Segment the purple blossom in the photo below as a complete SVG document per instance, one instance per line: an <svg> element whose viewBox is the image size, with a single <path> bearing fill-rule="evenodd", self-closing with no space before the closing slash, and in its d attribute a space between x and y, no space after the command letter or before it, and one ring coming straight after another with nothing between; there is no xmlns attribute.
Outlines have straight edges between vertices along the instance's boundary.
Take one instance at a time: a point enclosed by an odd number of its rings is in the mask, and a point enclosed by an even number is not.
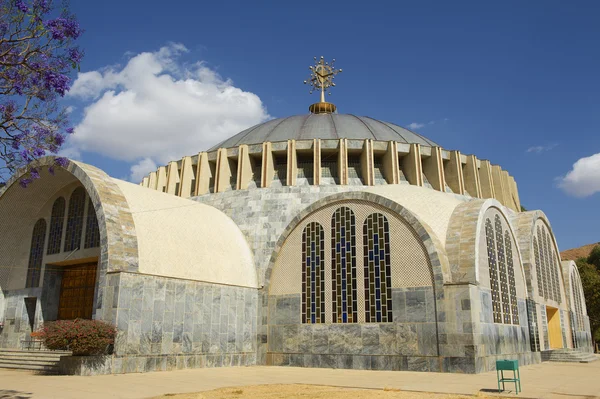
<svg viewBox="0 0 600 399"><path fill-rule="evenodd" d="M41 178L39 172L37 168L31 168L30 171L30 178L33 180Z"/></svg>
<svg viewBox="0 0 600 399"><path fill-rule="evenodd" d="M27 5L21 0L16 0L15 5L21 12L26 13L30 10L29 9Z"/></svg>
<svg viewBox="0 0 600 399"><path fill-rule="evenodd" d="M70 161L66 158L62 157L57 157L55 160L55 164L61 167L66 168L69 164Z"/></svg>
<svg viewBox="0 0 600 399"><path fill-rule="evenodd" d="M56 91L55 92L62 96L70 89L70 78L67 76L48 71L44 74L45 86L48 90Z"/></svg>
<svg viewBox="0 0 600 399"><path fill-rule="evenodd" d="M38 148L34 148L33 152L33 156L36 158L38 158L43 156L47 153L46 152L44 149L37 147Z"/></svg>
<svg viewBox="0 0 600 399"><path fill-rule="evenodd" d="M76 64L80 63L83 57L84 53L78 49L80 48L75 47L73 48L68 49L68 56L71 61Z"/></svg>
<svg viewBox="0 0 600 399"><path fill-rule="evenodd" d="M66 127L66 131L68 134L72 134L74 132L74 128L72 127L68 127L67 129Z"/></svg>
<svg viewBox="0 0 600 399"><path fill-rule="evenodd" d="M73 39L77 39L81 35L82 31L77 21L70 17L62 17L47 21L44 24L51 34L53 39L58 40Z"/></svg>
<svg viewBox="0 0 600 399"><path fill-rule="evenodd" d="M30 178L21 178L19 182L20 186L24 188L27 188L29 184L30 184L34 181Z"/></svg>
<svg viewBox="0 0 600 399"><path fill-rule="evenodd" d="M55 174L55 170L53 166L51 166L48 168L48 172L52 175L54 176Z"/></svg>

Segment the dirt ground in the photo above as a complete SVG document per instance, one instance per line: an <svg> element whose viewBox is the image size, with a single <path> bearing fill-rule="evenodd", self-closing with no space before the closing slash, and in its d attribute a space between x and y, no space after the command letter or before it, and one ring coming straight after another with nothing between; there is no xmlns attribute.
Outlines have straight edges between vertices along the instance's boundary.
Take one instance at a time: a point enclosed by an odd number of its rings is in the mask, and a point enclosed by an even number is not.
<svg viewBox="0 0 600 399"><path fill-rule="evenodd" d="M304 385L257 385L253 386L249 386L225 388L204 392L183 394L167 394L153 398L156 399L284 399L397 399L472 399L472 396L441 394L437 394L422 392L410 392L388 389L381 390L359 389L354 389L324 386ZM477 398L492 398L492 396L480 395Z"/></svg>

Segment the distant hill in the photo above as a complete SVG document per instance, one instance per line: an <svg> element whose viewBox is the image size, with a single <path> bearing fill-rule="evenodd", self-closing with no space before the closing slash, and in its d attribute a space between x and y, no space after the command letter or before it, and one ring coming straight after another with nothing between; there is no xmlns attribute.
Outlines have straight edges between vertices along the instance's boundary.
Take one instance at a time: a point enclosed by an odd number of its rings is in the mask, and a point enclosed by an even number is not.
<svg viewBox="0 0 600 399"><path fill-rule="evenodd" d="M575 260L581 257L587 257L595 246L600 245L600 242L594 243L575 248L566 250L561 252L561 256L562 260Z"/></svg>

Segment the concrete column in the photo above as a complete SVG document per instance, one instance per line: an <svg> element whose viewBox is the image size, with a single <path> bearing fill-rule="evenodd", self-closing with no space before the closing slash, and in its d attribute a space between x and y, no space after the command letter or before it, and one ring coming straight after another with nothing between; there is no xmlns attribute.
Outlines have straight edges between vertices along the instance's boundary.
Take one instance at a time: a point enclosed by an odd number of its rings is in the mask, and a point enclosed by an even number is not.
<svg viewBox="0 0 600 399"><path fill-rule="evenodd" d="M160 166L157 171L157 191L164 192L166 192L167 178L166 167L164 166Z"/></svg>
<svg viewBox="0 0 600 399"><path fill-rule="evenodd" d="M313 139L313 157L314 161L313 182L314 185L320 185L321 181L321 139Z"/></svg>
<svg viewBox="0 0 600 399"><path fill-rule="evenodd" d="M382 159L383 163L383 168L384 176L388 184L399 184L398 161L398 155L396 142L390 141L387 148L386 152Z"/></svg>
<svg viewBox="0 0 600 399"><path fill-rule="evenodd" d="M492 168L488 160L481 160L480 165L479 172L482 196L482 198L496 198L492 176Z"/></svg>
<svg viewBox="0 0 600 399"><path fill-rule="evenodd" d="M167 167L167 184L166 193L174 195L177 195L177 183L180 183L180 178L179 174L178 165L176 161L170 161Z"/></svg>
<svg viewBox="0 0 600 399"><path fill-rule="evenodd" d="M295 140L288 140L287 151L287 165L286 186L295 186L296 184L298 171L297 165L296 144Z"/></svg>
<svg viewBox="0 0 600 399"><path fill-rule="evenodd" d="M157 172L155 171L156 172L151 172L149 175L149 179L148 188L155 190L157 189Z"/></svg>
<svg viewBox="0 0 600 399"><path fill-rule="evenodd" d="M521 205L516 181L513 177L511 175L509 179L511 184L511 189L512 195L516 204L517 212L521 212Z"/></svg>
<svg viewBox="0 0 600 399"><path fill-rule="evenodd" d="M208 154L205 152L203 152L198 154L197 174L196 191L196 195L202 195L206 194L210 192L210 180L215 177L214 175L216 171L211 169L210 164L208 160Z"/></svg>
<svg viewBox="0 0 600 399"><path fill-rule="evenodd" d="M231 187L231 178L233 175L227 154L227 149L222 148L218 150L217 157L216 187L215 192L223 192L228 191Z"/></svg>
<svg viewBox="0 0 600 399"><path fill-rule="evenodd" d="M502 168L498 165L492 165L492 179L494 190L494 198L496 199L504 205L507 206L506 199L504 195L505 193L505 187L503 183L502 174Z"/></svg>
<svg viewBox="0 0 600 399"><path fill-rule="evenodd" d="M141 183L139 184L144 187L148 187L149 183L149 177L147 176L145 177L144 177Z"/></svg>
<svg viewBox="0 0 600 399"><path fill-rule="evenodd" d="M483 198L481 186L480 176L479 169L477 165L477 158L473 155L468 155L466 158L466 163L463 168L464 186L464 190L469 193L472 197L479 198Z"/></svg>
<svg viewBox="0 0 600 399"><path fill-rule="evenodd" d="M269 142L264 142L263 145L262 174L261 172L261 188L269 188L273 180L275 172L275 166L274 157L272 151L272 144Z"/></svg>
<svg viewBox="0 0 600 399"><path fill-rule="evenodd" d="M464 195L464 179L462 166L461 161L461 155L459 151L449 151L450 157L449 161L445 163L444 168L444 173L446 182L453 192L457 194Z"/></svg>
<svg viewBox="0 0 600 399"><path fill-rule="evenodd" d="M195 187L192 187L192 184L195 179L195 175L194 170L192 163L192 157L187 156L182 159L181 178L180 189L178 195L184 198L188 198L193 195L193 191L195 191Z"/></svg>
<svg viewBox="0 0 600 399"><path fill-rule="evenodd" d="M360 159L361 173L362 179L365 184L370 186L374 184L374 163L373 158L372 143L370 139L365 139L362 150Z"/></svg>
<svg viewBox="0 0 600 399"><path fill-rule="evenodd" d="M440 147L431 147L431 156L422 160L422 164L423 172L427 178L429 182L435 190L445 192L445 182L443 164L442 156Z"/></svg>
<svg viewBox="0 0 600 399"><path fill-rule="evenodd" d="M511 187L509 179L509 175L508 172L503 170L501 174L502 182L504 190L503 193L504 198L505 202L505 206L506 206L516 211L517 211L515 203L513 199Z"/></svg>
<svg viewBox="0 0 600 399"><path fill-rule="evenodd" d="M237 170L238 174L237 179L237 189L247 189L250 182L253 178L253 171L252 164L249 153L248 145L243 144L239 146L238 151L238 166Z"/></svg>
<svg viewBox="0 0 600 399"><path fill-rule="evenodd" d="M347 139L342 138L339 141L338 165L339 171L338 169L340 185L348 185L348 176L347 153Z"/></svg>
<svg viewBox="0 0 600 399"><path fill-rule="evenodd" d="M422 167L420 151L420 144L411 144L409 153L401 158L401 167L408 182L412 185L423 186L422 171Z"/></svg>

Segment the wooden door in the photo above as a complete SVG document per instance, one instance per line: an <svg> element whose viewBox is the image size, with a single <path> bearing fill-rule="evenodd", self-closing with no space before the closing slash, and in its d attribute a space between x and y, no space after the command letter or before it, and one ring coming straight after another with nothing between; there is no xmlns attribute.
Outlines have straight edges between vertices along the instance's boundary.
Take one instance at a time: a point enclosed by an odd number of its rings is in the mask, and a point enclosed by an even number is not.
<svg viewBox="0 0 600 399"><path fill-rule="evenodd" d="M58 320L70 320L78 318L87 319L92 319L93 306L97 267L97 263L91 263L65 268L62 274L61 290L59 303Z"/></svg>
<svg viewBox="0 0 600 399"><path fill-rule="evenodd" d="M563 347L562 332L560 321L560 313L557 308L547 307L546 310L548 321L548 329L550 349L558 349Z"/></svg>

